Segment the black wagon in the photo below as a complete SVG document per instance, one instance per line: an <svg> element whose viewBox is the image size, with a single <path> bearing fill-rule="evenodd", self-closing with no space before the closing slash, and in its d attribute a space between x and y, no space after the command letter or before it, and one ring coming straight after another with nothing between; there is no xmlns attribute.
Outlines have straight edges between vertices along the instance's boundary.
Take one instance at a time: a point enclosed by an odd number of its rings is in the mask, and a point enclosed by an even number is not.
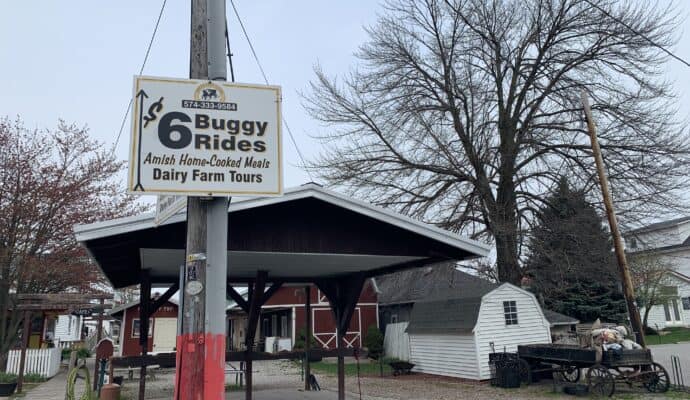
<svg viewBox="0 0 690 400"><path fill-rule="evenodd" d="M581 379L582 369L586 369L586 382L591 394L602 396L612 396L615 391L616 383L624 383L630 386L639 385L654 393L664 393L670 388L670 378L664 367L653 361L650 350L644 349L623 350L619 352L609 351L603 352L601 357L597 357L597 350L582 347L575 345L551 344L518 345L518 354L521 364L521 374L528 383L533 373L544 372L553 372L561 374L564 380L570 382L577 382Z"/></svg>

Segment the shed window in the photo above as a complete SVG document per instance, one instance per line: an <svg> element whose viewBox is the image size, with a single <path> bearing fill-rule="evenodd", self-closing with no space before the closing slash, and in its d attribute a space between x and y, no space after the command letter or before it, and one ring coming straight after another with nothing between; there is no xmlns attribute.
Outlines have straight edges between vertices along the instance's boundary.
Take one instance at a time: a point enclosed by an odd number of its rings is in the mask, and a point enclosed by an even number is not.
<svg viewBox="0 0 690 400"><path fill-rule="evenodd" d="M137 318L132 320L132 329L131 336L132 338L136 338L140 337L140 320ZM149 319L148 333L148 337L151 337L152 335L153 319Z"/></svg>
<svg viewBox="0 0 690 400"><path fill-rule="evenodd" d="M503 304L505 321L506 325L517 325L518 321L516 301L504 301Z"/></svg>

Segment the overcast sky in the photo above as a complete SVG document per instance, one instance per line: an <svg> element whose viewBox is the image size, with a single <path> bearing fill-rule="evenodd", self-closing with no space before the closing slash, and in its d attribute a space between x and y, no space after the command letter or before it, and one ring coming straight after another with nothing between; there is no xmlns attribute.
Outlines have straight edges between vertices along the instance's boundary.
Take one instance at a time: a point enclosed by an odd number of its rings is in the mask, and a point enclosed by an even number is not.
<svg viewBox="0 0 690 400"><path fill-rule="evenodd" d="M131 94L132 77L139 71L162 1L147 0L89 1L45 1L23 0L3 2L0 13L0 53L2 57L0 80L0 116L21 116L28 127L48 128L56 126L58 118L89 126L92 135L110 146L114 143ZM344 74L354 63L353 53L367 38L362 26L373 24L380 9L377 1L367 0L333 1L313 0L285 1L259 1L235 0L237 6L270 82L283 86L283 112L306 158L319 152L318 144L309 137L322 128L309 119L301 106L300 91L305 91L314 74L313 66L318 63L330 74ZM169 0L144 73L144 75L188 78L189 30L189 1ZM237 82L264 83L260 74L228 1L228 18ZM690 68L672 59L667 65L667 77L676 82L682 117L690 115ZM285 186L290 187L309 181L307 174L295 166L300 162L295 149L284 130ZM681 57L690 60L690 0L681 0L679 10L683 18L681 40L674 50ZM129 119L116 149L118 157L125 159L129 142Z"/></svg>

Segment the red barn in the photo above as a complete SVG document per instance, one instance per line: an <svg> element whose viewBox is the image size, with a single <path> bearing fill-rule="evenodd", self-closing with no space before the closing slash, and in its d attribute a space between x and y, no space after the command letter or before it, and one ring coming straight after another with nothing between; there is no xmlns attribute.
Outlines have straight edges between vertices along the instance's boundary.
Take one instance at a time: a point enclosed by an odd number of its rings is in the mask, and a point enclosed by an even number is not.
<svg viewBox="0 0 690 400"><path fill-rule="evenodd" d="M149 329L148 352L156 353L169 352L175 351L177 330L178 305L175 300L170 300L160 307L153 315L150 320ZM139 343L140 334L139 307L139 300L115 307L109 314L120 321L120 337L114 339L118 341L120 356L136 356L141 354L141 347Z"/></svg>
<svg viewBox="0 0 690 400"><path fill-rule="evenodd" d="M276 291L262 308L256 336L260 351L271 350L265 347L266 343L270 345L279 339L281 344L280 349L290 349L301 331L306 332L305 300L306 302L304 286L285 286ZM370 280L364 286L352 317L349 328L344 337L345 347L363 347L367 329L372 325L378 327L378 306L376 293ZM312 332L316 342L311 346L332 349L336 348L336 326L332 311L325 295L315 286L311 286ZM228 349L243 350L246 322L246 314L233 304L229 307L228 314L229 322Z"/></svg>

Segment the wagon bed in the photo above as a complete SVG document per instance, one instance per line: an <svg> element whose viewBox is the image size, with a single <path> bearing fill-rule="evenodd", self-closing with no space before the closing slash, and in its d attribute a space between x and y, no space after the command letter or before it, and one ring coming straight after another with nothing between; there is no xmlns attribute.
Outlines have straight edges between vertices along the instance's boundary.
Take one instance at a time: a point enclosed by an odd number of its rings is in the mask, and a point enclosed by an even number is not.
<svg viewBox="0 0 690 400"><path fill-rule="evenodd" d="M627 349L620 352L606 351L602 353L601 360L597 360L597 351L593 349L582 348L576 345L554 344L536 344L532 345L524 345L518 346L518 354L520 358L536 360L549 363L558 364L565 364L582 368L588 367L598 363L607 367L621 367L645 365L649 365L653 363L652 355L650 349Z"/></svg>
<svg viewBox="0 0 690 400"><path fill-rule="evenodd" d="M576 345L556 344L535 344L533 345L522 345L518 346L518 353L519 357L528 361L532 360L546 363L559 364L563 364L576 367L583 368L593 365L597 363L596 351L592 349L584 349Z"/></svg>
<svg viewBox="0 0 690 400"><path fill-rule="evenodd" d="M518 355L525 371L524 376L530 377L533 372L547 371L560 373L566 381L573 382L579 381L582 367L587 369L587 381L590 392L596 394L610 396L614 393L616 382L624 383L630 386L634 384L640 384L651 392L664 392L668 390L670 383L667 371L659 364L654 362L650 349L627 349L620 351L604 351L599 358L597 350L586 348L582 348L576 345L550 344L518 345Z"/></svg>

